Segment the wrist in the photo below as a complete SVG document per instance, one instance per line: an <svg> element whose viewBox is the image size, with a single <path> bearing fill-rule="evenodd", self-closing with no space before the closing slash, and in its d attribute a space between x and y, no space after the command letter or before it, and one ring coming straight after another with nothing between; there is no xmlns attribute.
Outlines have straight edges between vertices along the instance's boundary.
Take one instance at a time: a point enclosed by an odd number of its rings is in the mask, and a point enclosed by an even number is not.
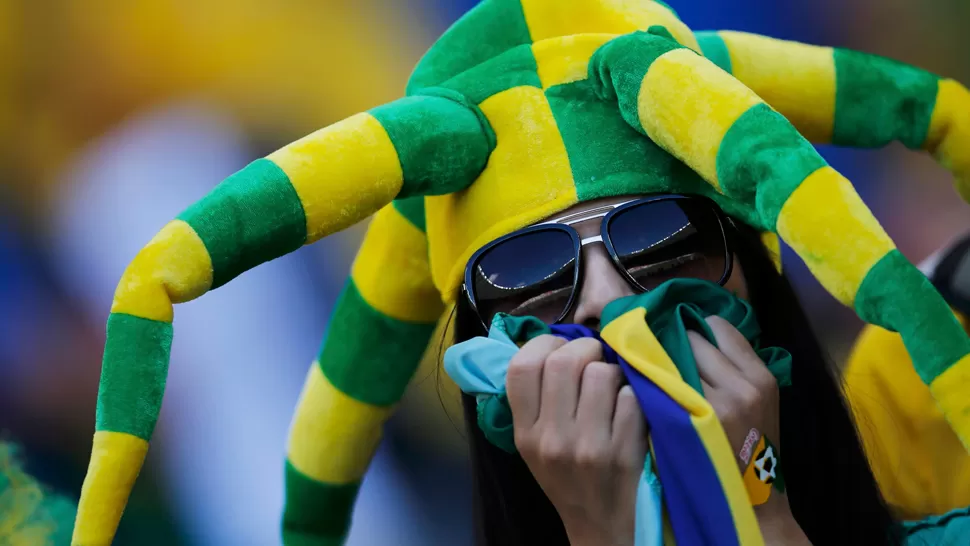
<svg viewBox="0 0 970 546"><path fill-rule="evenodd" d="M572 522L568 523L564 521L566 532L571 546L601 546L605 545L616 546L633 546L635 531L632 524L627 529L623 526L589 522Z"/></svg>
<svg viewBox="0 0 970 546"><path fill-rule="evenodd" d="M791 512L786 494L775 490L765 504L755 507L755 513L766 545L780 544L791 545L796 545L810 544Z"/></svg>

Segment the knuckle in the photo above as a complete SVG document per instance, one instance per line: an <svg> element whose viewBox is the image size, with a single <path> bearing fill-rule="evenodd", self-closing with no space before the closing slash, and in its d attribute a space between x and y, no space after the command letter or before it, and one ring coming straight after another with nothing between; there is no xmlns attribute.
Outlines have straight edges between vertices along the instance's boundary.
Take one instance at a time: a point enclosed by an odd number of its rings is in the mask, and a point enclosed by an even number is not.
<svg viewBox="0 0 970 546"><path fill-rule="evenodd" d="M564 367L581 366L599 358L598 352L599 346L599 342L594 339L588 338L583 338L566 343L551 353L550 353L546 360L547 366Z"/></svg>
<svg viewBox="0 0 970 546"><path fill-rule="evenodd" d="M739 409L747 413L757 410L761 406L762 400L762 395L758 388L751 386L747 386L746 388L740 389L737 393L737 400Z"/></svg>
<svg viewBox="0 0 970 546"><path fill-rule="evenodd" d="M579 444L576 448L575 457L575 462L577 466L585 468L597 468L607 466L610 462L610 450L600 442L588 441Z"/></svg>
<svg viewBox="0 0 970 546"><path fill-rule="evenodd" d="M758 374L754 381L755 387L761 392L766 394L769 393L777 392L778 388L777 381L773 375L764 367L764 372Z"/></svg>
<svg viewBox="0 0 970 546"><path fill-rule="evenodd" d="M722 328L727 327L734 329L730 322L717 315L712 315L705 318L705 322L712 328Z"/></svg>
<svg viewBox="0 0 970 546"><path fill-rule="evenodd" d="M625 415L638 410L638 402L635 393L630 385L625 385L618 391L616 406L616 411L618 415Z"/></svg>
<svg viewBox="0 0 970 546"><path fill-rule="evenodd" d="M598 384L611 382L615 380L619 377L620 371L618 366L612 365L597 361L587 364L584 370L584 381Z"/></svg>
<svg viewBox="0 0 970 546"><path fill-rule="evenodd" d="M567 444L561 436L557 434L545 434L539 440L535 455L540 462L547 464L561 464L565 462L570 458Z"/></svg>

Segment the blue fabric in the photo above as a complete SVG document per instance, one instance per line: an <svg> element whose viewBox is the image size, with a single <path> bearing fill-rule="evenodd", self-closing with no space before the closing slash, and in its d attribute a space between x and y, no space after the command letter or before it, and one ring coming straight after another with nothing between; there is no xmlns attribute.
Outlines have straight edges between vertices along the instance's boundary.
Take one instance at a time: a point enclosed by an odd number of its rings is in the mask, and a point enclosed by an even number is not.
<svg viewBox="0 0 970 546"><path fill-rule="evenodd" d="M620 358L620 363L649 424L658 471L665 483L665 501L678 546L687 546L713 544L738 545L732 514L722 491L722 486L703 444L698 436L688 413L662 390Z"/></svg>

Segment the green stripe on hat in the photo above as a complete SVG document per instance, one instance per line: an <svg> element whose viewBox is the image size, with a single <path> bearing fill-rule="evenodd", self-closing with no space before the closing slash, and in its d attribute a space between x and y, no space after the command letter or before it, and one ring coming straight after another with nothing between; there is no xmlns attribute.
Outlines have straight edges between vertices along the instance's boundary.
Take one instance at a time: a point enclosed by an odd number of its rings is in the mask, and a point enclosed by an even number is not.
<svg viewBox="0 0 970 546"><path fill-rule="evenodd" d="M774 231L781 208L791 194L806 177L827 164L808 141L798 133L788 120L765 104L761 103L752 107L733 123L721 142L716 163L718 179L722 189L729 198L754 205L761 221L754 225L759 228Z"/></svg>
<svg viewBox="0 0 970 546"><path fill-rule="evenodd" d="M212 261L213 273L212 289L219 287L249 269L298 249L306 240L306 219L300 199L285 173L269 159L258 159L228 178L177 217L188 223L203 241Z"/></svg>
<svg viewBox="0 0 970 546"><path fill-rule="evenodd" d="M334 485L316 481L300 473L288 460L285 466L285 504L283 520L283 543L287 546L340 546L343 542L350 525L353 505L359 489L360 483Z"/></svg>
<svg viewBox="0 0 970 546"><path fill-rule="evenodd" d="M392 204L395 210L422 233L426 232L426 227L425 204L423 196L416 196L410 198L394 200Z"/></svg>
<svg viewBox="0 0 970 546"><path fill-rule="evenodd" d="M127 433L149 441L157 421L163 397L173 335L172 324L120 313L110 313L107 323L107 338L104 351L96 413L96 430Z"/></svg>
<svg viewBox="0 0 970 546"><path fill-rule="evenodd" d="M437 86L449 79L502 53L519 45L533 43L531 38L519 0L486 0L468 12L437 40L415 69L407 85L406 92L409 96L423 88Z"/></svg>
<svg viewBox="0 0 970 546"><path fill-rule="evenodd" d="M597 100L594 85L588 79L548 88L546 95L567 151L579 201L585 201L605 197L667 191L673 187L684 193L710 194L714 191L699 175L637 131L623 120L614 103ZM590 138L591 127L606 138Z"/></svg>
<svg viewBox="0 0 970 546"><path fill-rule="evenodd" d="M712 31L703 31L694 33L704 56L727 73L732 74L733 67L732 66L730 54L725 42L718 32Z"/></svg>
<svg viewBox="0 0 970 546"><path fill-rule="evenodd" d="M926 138L936 100L939 77L926 71L878 56L837 48L834 52L837 89L833 144L847 146L875 148L884 146L897 139L913 150L921 147Z"/></svg>
<svg viewBox="0 0 970 546"><path fill-rule="evenodd" d="M506 52L442 84L443 87L460 91L472 104L479 104L495 94L516 87L525 86L542 87L538 72L537 63L531 45L522 45Z"/></svg>
<svg viewBox="0 0 970 546"><path fill-rule="evenodd" d="M318 359L324 374L334 387L359 401L376 406L388 406L398 402L418 365L434 329L435 324L418 324L401 321L388 317L372 307L362 298L352 278L348 280L332 314L341 320L331 322Z"/></svg>
<svg viewBox="0 0 970 546"><path fill-rule="evenodd" d="M605 100L618 100L621 114L627 123L643 133L638 112L638 98L643 79L653 62L658 58L668 52L686 48L675 41L664 27L654 26L647 32L639 31L618 37L608 42L595 51L589 62L589 81L593 84L596 95Z"/></svg>
<svg viewBox="0 0 970 546"><path fill-rule="evenodd" d="M897 250L891 250L872 267L863 281L856 295L854 306L858 314L863 320L890 330L899 332L920 378L928 385L951 365L970 352L970 342L959 323L946 303L927 278Z"/></svg>
<svg viewBox="0 0 970 546"><path fill-rule="evenodd" d="M402 167L404 184L397 198L421 195L440 195L462 190L472 183L482 171L494 146L494 134L489 134L490 126L481 111L458 93L444 89L436 89L435 93L442 96L425 96L407 97L369 111L383 126L396 150Z"/></svg>

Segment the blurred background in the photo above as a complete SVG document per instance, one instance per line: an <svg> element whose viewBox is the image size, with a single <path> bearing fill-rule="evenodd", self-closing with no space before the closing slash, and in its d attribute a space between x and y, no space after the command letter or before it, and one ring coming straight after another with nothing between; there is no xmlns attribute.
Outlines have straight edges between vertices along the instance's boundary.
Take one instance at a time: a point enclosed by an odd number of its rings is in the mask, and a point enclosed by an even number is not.
<svg viewBox="0 0 970 546"><path fill-rule="evenodd" d="M0 0L0 437L24 445L29 470L60 493L77 499L89 452L105 324L114 288L126 264L164 223L244 164L323 126L401 95L410 70L436 37L475 2L468 0L131 0ZM315 352L363 231L360 226L252 271L200 300L179 306L167 394L149 457L119 532L118 545L260 546L278 544L285 437L305 372ZM350 544L471 544L470 488L453 392L439 386L433 349L393 422L363 488ZM787 0L668 0L691 28L742 30L883 54L970 83L970 55L964 23L970 20L970 4L963 0ZM947 173L928 158L893 145L881 151L821 150L834 166L852 179L905 255L918 262L970 226L970 209L956 199ZM826 295L789 250L786 265L834 359L841 361L860 326L853 314Z"/></svg>

